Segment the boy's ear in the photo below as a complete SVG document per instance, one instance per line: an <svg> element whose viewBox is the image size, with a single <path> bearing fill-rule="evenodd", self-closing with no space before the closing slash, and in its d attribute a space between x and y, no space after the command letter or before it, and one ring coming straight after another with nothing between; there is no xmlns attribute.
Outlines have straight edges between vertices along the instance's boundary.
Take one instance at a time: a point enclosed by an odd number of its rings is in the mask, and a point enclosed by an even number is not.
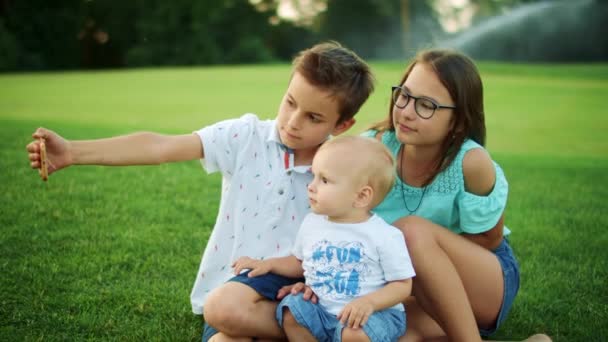
<svg viewBox="0 0 608 342"><path fill-rule="evenodd" d="M369 207L373 199L374 193L374 192L371 186L367 185L365 185L359 190L357 194L357 198L355 199L354 206L357 208L365 208Z"/></svg>
<svg viewBox="0 0 608 342"><path fill-rule="evenodd" d="M350 119L344 121L337 124L336 125L332 132L332 136L336 136L340 134L343 133L353 126L356 122L354 118L350 118Z"/></svg>

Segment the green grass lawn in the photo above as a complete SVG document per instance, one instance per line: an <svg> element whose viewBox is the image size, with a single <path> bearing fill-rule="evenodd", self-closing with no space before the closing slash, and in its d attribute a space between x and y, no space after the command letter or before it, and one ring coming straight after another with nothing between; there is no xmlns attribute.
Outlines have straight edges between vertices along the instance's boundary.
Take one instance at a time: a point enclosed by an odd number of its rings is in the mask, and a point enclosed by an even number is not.
<svg viewBox="0 0 608 342"><path fill-rule="evenodd" d="M148 129L165 133L187 133L219 120L253 112L265 118L273 118L289 79L289 65L156 69L103 72L15 74L0 75L0 230L0 289L0 340L200 340L201 320L190 312L189 294L207 238L214 223L220 192L220 177L206 175L197 162L157 166L121 168L73 167L53 175L48 183L43 183L29 167L25 147L37 126L48 127L71 139L89 139ZM522 338L536 332L545 332L558 341L605 341L608 337L608 221L605 202L608 198L608 65L522 65L482 63L480 67L485 85L488 148L507 173L511 190L505 221L513 232L511 242L521 263L522 287L510 316L495 338ZM378 88L358 116L359 122L350 133L356 133L387 114L389 86L399 80L404 66L399 63L373 63Z"/></svg>

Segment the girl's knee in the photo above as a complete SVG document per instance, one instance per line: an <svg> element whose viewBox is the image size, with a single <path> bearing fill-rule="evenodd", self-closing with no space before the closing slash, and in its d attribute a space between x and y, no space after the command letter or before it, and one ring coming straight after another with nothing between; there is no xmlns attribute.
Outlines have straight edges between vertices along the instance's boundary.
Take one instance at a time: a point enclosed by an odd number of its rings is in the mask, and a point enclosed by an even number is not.
<svg viewBox="0 0 608 342"><path fill-rule="evenodd" d="M342 330L342 341L349 342L357 342L370 341L369 337L366 334L363 329L353 329L348 327L344 327Z"/></svg>
<svg viewBox="0 0 608 342"><path fill-rule="evenodd" d="M400 219L395 222L394 225L401 230L404 235L408 249L411 253L415 253L417 248L423 251L429 244L434 243L433 233L432 222L420 217L411 215Z"/></svg>

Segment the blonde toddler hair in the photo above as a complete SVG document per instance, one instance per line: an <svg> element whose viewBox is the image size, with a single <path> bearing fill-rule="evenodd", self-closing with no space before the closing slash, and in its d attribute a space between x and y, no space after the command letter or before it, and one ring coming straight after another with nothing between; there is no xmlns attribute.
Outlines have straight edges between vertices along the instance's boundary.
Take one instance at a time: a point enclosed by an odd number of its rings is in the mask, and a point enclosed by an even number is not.
<svg viewBox="0 0 608 342"><path fill-rule="evenodd" d="M376 207L385 197L393 186L395 179L395 165L393 156L386 146L377 140L373 138L358 136L341 136L329 140L322 145L319 151L331 148L332 152L336 154L336 158L341 158L349 171L362 185L368 185L374 190L374 196L370 204L370 209Z"/></svg>

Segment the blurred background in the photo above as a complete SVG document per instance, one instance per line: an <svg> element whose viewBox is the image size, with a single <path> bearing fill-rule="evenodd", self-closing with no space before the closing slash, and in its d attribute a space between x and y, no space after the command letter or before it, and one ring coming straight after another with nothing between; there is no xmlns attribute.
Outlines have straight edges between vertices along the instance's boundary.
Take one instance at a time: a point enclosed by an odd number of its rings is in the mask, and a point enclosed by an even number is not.
<svg viewBox="0 0 608 342"><path fill-rule="evenodd" d="M560 1L508 0L206 0L202 1L186 0L162 1L158 0L0 0L0 72L18 71L121 68L148 66L164 66L265 63L290 60L296 52L323 40L337 40L367 59L401 59L412 55L421 48L436 46L458 48L478 60L540 62L580 62L608 60L608 41L604 25L608 18L608 2L597 0Z"/></svg>
<svg viewBox="0 0 608 342"><path fill-rule="evenodd" d="M132 168L70 167L43 183L30 167L25 148L37 126L47 127L70 139L94 139L144 130L177 135L252 111L265 120L275 116L291 72L289 62L295 53L320 41L336 39L369 61L377 81L376 89L357 116L358 124L348 134L356 134L388 114L391 87L403 73L405 61L423 47L451 47L460 49L476 59L483 80L488 141L486 145L509 179L508 227L514 232L510 240L521 263L522 286L508 319L494 338L501 340L521 339L542 331L557 341L608 341L608 217L605 203L608 198L608 29L608 0L534 1L512 0L19 0L0 0L0 189L0 341L201 341L201 318L190 313L189 295L197 267L217 216L222 181L221 174L205 176L198 161Z"/></svg>

